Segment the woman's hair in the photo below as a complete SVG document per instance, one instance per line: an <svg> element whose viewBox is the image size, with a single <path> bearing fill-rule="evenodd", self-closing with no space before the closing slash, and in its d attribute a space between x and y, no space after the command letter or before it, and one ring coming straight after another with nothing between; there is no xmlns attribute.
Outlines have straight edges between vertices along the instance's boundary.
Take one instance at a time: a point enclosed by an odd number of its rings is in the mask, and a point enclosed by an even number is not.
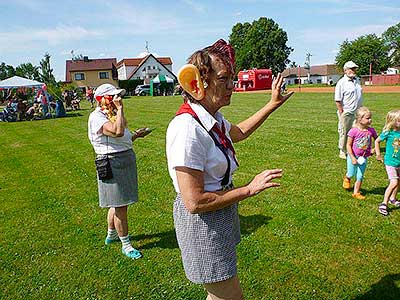
<svg viewBox="0 0 400 300"><path fill-rule="evenodd" d="M400 120L400 110L392 110L387 113L385 125L383 129L383 131L389 131L394 129L394 125L396 121Z"/></svg>
<svg viewBox="0 0 400 300"><path fill-rule="evenodd" d="M201 78L203 82L207 82L208 76L212 70L212 61L211 56L215 56L221 60L232 74L236 73L235 72L235 56L233 47L227 43L222 39L220 39L212 45L204 48L195 52L188 58L187 63L195 65L199 70ZM187 93L183 91L182 94L185 99L191 102L196 103L197 101Z"/></svg>
<svg viewBox="0 0 400 300"><path fill-rule="evenodd" d="M366 114L371 113L371 112L367 107L363 106L359 108L358 108L356 112L355 121L354 119L353 127L359 125L360 121Z"/></svg>

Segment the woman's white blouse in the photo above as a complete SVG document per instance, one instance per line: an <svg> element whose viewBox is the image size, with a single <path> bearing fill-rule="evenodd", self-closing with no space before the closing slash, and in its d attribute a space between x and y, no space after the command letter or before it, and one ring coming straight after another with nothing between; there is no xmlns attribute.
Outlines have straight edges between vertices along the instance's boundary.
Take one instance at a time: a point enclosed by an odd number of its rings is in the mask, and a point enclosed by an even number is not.
<svg viewBox="0 0 400 300"><path fill-rule="evenodd" d="M204 172L204 191L215 191L221 189L221 182L225 174L227 167L227 161L225 156L215 144L209 133L216 122L221 126L223 119L227 136L230 140L229 132L232 124L225 120L221 113L217 112L215 118L205 110L201 105L197 104L189 103L193 110L197 115L207 131L190 114L187 113L176 116L170 123L167 130L166 145L166 149L169 173L176 191L178 193L180 192L177 180L175 167L187 167ZM229 184L232 182L232 174L237 168L232 152L228 150L231 168Z"/></svg>
<svg viewBox="0 0 400 300"><path fill-rule="evenodd" d="M121 152L132 149L132 135L127 127L125 129L123 137L111 137L107 136L102 133L102 129L103 125L109 121L105 114L98 107L90 114L88 122L88 136L96 154L107 154L112 153Z"/></svg>

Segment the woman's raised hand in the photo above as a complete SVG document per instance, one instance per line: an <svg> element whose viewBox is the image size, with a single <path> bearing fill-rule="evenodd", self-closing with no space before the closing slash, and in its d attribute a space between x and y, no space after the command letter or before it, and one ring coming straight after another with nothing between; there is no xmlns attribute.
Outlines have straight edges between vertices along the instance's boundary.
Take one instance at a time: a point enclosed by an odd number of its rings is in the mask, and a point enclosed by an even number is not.
<svg viewBox="0 0 400 300"><path fill-rule="evenodd" d="M277 73L279 74L274 78L272 85L272 90L270 103L274 105L277 108L281 106L287 99L291 97L294 92L293 91L288 93L284 95L282 95L281 90L282 85L284 81L284 79L281 73Z"/></svg>
<svg viewBox="0 0 400 300"><path fill-rule="evenodd" d="M120 95L115 95L113 99L113 102L116 108L119 109L121 106L121 109L123 105L122 103L122 99Z"/></svg>
<svg viewBox="0 0 400 300"><path fill-rule="evenodd" d="M281 183L273 182L272 181L273 179L282 177L282 169L275 169L271 170L266 170L255 176L253 180L249 183L247 187L249 188L250 194L251 196L255 195L264 190L268 188L275 187L279 187Z"/></svg>

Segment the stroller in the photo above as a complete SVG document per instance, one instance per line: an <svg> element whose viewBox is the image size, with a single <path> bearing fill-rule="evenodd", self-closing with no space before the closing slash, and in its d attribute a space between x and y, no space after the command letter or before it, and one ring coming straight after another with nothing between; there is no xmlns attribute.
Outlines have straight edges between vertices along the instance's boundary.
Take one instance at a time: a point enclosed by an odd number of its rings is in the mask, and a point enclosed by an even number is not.
<svg viewBox="0 0 400 300"><path fill-rule="evenodd" d="M16 109L11 106L8 106L3 109L3 112L0 112L0 121L7 122L16 122L17 120L17 113Z"/></svg>

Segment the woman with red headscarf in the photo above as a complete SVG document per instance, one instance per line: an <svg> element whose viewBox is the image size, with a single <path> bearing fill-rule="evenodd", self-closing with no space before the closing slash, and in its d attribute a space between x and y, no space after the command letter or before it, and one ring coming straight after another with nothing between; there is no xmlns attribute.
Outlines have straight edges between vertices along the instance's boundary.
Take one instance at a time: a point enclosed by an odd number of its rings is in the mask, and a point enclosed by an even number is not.
<svg viewBox="0 0 400 300"><path fill-rule="evenodd" d="M229 105L234 86L233 81L235 75L234 66L234 49L223 40L219 40L213 45L196 52L189 58L188 63L178 73L179 82L184 91L184 103L178 111L175 118L170 122L167 132L167 156L169 172L177 194L174 204L174 225L186 276L192 282L202 284L208 293L207 299L244 299L237 274L236 246L240 240L240 233L238 211L238 203L269 188L280 186L273 179L279 178L283 175L281 169L266 170L255 176L249 184L241 187L233 187L232 176L238 165L233 144L247 138L266 120L271 113L282 105L293 94L281 95L280 90L284 79L279 73L272 85L271 100L256 113L237 125L228 122L218 110L224 106Z"/></svg>

